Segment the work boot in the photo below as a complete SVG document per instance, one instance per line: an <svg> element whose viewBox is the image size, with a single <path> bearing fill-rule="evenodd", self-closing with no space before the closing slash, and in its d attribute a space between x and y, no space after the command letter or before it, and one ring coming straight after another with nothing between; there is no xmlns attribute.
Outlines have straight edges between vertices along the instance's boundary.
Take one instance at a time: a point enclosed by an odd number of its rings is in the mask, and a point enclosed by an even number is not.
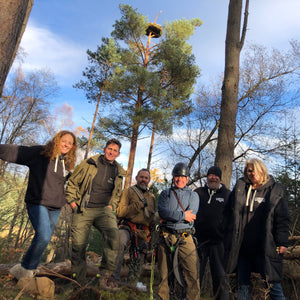
<svg viewBox="0 0 300 300"><path fill-rule="evenodd" d="M14 276L17 280L20 280L22 278L32 278L34 275L34 270L30 270L26 269L25 268L20 265L22 264L16 264L16 265L12 267L9 271L10 274Z"/></svg>
<svg viewBox="0 0 300 300"><path fill-rule="evenodd" d="M115 292L119 292L120 290L117 283L114 278L110 275L108 274L106 274L102 276L101 277L99 280L99 285L100 289L102 289L108 291Z"/></svg>

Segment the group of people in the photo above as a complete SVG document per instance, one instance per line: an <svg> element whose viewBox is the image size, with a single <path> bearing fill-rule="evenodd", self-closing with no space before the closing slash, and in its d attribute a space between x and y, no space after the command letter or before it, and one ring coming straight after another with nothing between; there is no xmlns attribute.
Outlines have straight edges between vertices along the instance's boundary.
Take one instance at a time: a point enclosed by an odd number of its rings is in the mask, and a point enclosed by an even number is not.
<svg viewBox="0 0 300 300"><path fill-rule="evenodd" d="M228 274L236 272L238 282L237 299L250 300L251 288L250 276L252 271L260 273L268 288L271 299L285 299L281 287L283 255L287 250L289 231L289 214L282 187L268 172L263 162L257 159L251 159L246 162L243 177L237 181L231 193L222 182L222 173L219 167L213 166L208 169L206 185L193 191L187 185L189 181L189 169L185 163L178 163L173 167L171 187L160 192L157 208L160 222L156 222L156 203L155 198L148 188L151 179L149 169L142 169L137 173L135 185L123 190L123 182L126 172L116 160L120 153L121 143L116 139L108 140L101 154L84 160L70 173L75 166L77 145L76 138L72 132L62 130L46 145L29 147L10 145L0 145L0 159L29 167L29 179L25 200L29 217L35 232L32 242L21 262L9 270L15 278L32 277L50 240L62 207L68 202L73 211L71 230L72 248L71 260L72 278L82 285L86 284L87 267L86 262L86 251L92 225L103 235L103 253L99 273L100 277L99 282L100 288L112 291L118 291L125 249L129 248L131 261L127 280L134 285L139 280L141 256L145 253L153 230L159 228L158 253L158 265L160 276L158 295L161 299L166 300L170 298L175 278L183 285L184 297L190 300L200 299L200 289L208 260L210 266L215 299L229 300L229 289Z"/></svg>

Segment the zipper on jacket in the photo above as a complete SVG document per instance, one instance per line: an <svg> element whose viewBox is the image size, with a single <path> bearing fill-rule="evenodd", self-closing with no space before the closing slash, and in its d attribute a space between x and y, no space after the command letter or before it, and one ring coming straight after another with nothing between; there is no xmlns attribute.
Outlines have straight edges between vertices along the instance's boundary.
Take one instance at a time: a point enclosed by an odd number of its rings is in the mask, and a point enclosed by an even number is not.
<svg viewBox="0 0 300 300"><path fill-rule="evenodd" d="M92 187L92 183L90 179L91 175L90 173L88 176L87 182L89 182L89 186L87 190L87 193L86 193L89 197L90 200L91 189ZM84 209L86 209L89 201L85 200L83 205Z"/></svg>

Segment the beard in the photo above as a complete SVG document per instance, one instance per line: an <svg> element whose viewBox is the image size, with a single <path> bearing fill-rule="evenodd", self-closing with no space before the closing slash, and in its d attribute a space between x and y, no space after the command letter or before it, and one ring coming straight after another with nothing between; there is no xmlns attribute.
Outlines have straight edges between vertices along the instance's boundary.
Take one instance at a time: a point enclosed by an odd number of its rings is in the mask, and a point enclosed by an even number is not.
<svg viewBox="0 0 300 300"><path fill-rule="evenodd" d="M147 189L147 185L144 183L137 183L137 187L141 189L142 191L146 191Z"/></svg>
<svg viewBox="0 0 300 300"><path fill-rule="evenodd" d="M207 185L209 189L214 190L218 190L220 187L220 182L218 181L210 181L206 183L208 184Z"/></svg>

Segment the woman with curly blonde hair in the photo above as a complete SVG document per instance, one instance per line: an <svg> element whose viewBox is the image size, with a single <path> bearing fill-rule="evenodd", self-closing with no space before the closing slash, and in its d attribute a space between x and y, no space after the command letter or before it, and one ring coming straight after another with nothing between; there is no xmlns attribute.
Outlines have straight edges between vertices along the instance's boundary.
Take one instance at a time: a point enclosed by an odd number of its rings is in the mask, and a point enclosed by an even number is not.
<svg viewBox="0 0 300 300"><path fill-rule="evenodd" d="M21 264L16 265L10 269L10 273L17 279L34 276L34 271L37 267L39 263L43 253L49 242L59 217L61 208L66 204L64 188L65 183L71 171L75 166L77 145L76 137L71 131L60 131L46 145L28 146L20 146L8 144L0 144L0 159L10 162L27 166L29 169L29 176L28 185L25 197L28 215L35 232L34 237L29 248L23 257Z"/></svg>

